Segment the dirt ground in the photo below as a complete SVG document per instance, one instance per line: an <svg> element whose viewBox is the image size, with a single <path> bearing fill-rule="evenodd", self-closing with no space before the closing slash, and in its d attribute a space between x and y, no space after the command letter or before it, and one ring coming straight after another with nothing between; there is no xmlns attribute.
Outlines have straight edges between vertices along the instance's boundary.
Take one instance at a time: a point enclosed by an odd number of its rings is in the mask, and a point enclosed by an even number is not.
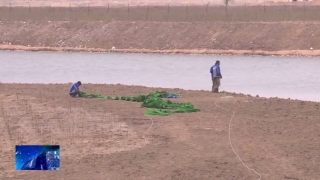
<svg viewBox="0 0 320 180"><path fill-rule="evenodd" d="M103 180L114 179L121 180L134 179L145 180L149 179L188 180L205 179L226 180L235 179L240 180L259 179L259 175L266 180L274 179L281 180L289 179L294 180L319 180L320 164L319 103L279 99L254 98L239 94L227 93L212 94L206 91L187 91L179 89L171 89L149 88L136 86L84 84L82 90L86 92L98 92L105 95L135 95L149 93L159 89L181 94L182 97L173 101L193 103L202 112L183 114L176 114L165 117L157 116L149 118L143 115L146 109L140 107L140 103L121 101L90 99L70 98L67 93L70 84L0 84L1 113L0 120L0 137L1 147L0 180L44 179L49 180L63 179L74 180L82 179ZM14 167L14 144L59 144L61 148L61 170L53 172L15 172ZM237 154L243 162L247 167L238 159Z"/></svg>
<svg viewBox="0 0 320 180"><path fill-rule="evenodd" d="M182 1L172 0L53 0L34 0L30 1L20 0L2 0L1 4L8 4L10 3L15 6L28 6L30 2L31 6L41 6L45 5L60 6L69 6L69 4L77 5L90 4L96 6L103 6L107 4L128 5L126 4L137 5L147 5L145 4L154 5L164 5L162 4L181 5L185 4L194 5L200 5L209 3L213 5L224 5L224 0L186 0ZM254 5L261 4L274 4L274 5L286 3L289 4L293 4L292 2L288 2L288 0L230 0L229 5L241 5L246 4L250 5L250 4ZM315 0L307 3L314 4L319 4L319 0ZM294 3L298 4L299 2Z"/></svg>
<svg viewBox="0 0 320 180"><path fill-rule="evenodd" d="M190 53L203 50L223 50L223 52L240 50L255 51L282 51L291 50L288 54L292 54L292 51L303 50L303 54L311 54L320 49L320 33L319 22L267 22L263 23L249 22L235 22L231 23L225 22L160 22L138 21L134 22L122 21L110 21L106 22L102 21L87 22L75 21L70 22L66 21L26 21L2 21L0 24L0 42L2 42L2 49L14 49L14 45L21 45L27 47L53 47L52 50L56 47L83 48L93 48L109 50L113 47L118 50L124 49L145 51L150 50L164 50L173 52L179 50L190 50Z"/></svg>
<svg viewBox="0 0 320 180"><path fill-rule="evenodd" d="M298 6L299 3L290 3L294 5L268 6L232 6L227 9L221 6L206 5L188 6L182 5L178 6L158 6L154 5L137 7L128 6L114 7L115 5L95 7L85 5L58 7L49 6L45 7L14 7L4 6L0 8L0 50L62 50L79 50L108 51L112 49L122 52L161 52L168 53L172 52L195 53L240 54L284 55L319 55L320 45L320 6L315 6L309 2L304 6ZM142 3L147 1L138 1ZM320 1L311 1L315 3Z"/></svg>
<svg viewBox="0 0 320 180"><path fill-rule="evenodd" d="M182 1L174 0L53 0L34 0L30 1L20 0L2 0L0 4L8 5L10 2L12 6L28 6L29 4L33 6L42 6L46 5L57 6L69 6L70 4L75 5L84 5L89 4L93 6L105 6L106 4L125 5L129 4L134 5L161 5L165 4L178 5L183 5L187 4L192 5L202 5L208 3L214 5L224 5L224 0L186 0ZM287 0L230 0L228 5L241 5L245 4L250 5L257 5L268 4L272 5L295 4L303 4L303 2L290 2ZM315 5L320 5L320 0L314 0L306 3L310 4Z"/></svg>

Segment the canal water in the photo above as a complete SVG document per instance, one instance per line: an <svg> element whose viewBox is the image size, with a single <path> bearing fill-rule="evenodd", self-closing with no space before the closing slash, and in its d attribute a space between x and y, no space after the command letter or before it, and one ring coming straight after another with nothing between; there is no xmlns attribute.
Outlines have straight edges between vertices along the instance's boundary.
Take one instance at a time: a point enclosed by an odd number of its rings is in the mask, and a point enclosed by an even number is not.
<svg viewBox="0 0 320 180"><path fill-rule="evenodd" d="M259 95L265 97L274 97L289 98L313 101L320 101L320 58L302 57L251 56L226 56L206 55L136 54L106 53L90 53L48 52L0 51L0 82L7 83L63 83L74 82L80 80L84 83L96 83L138 85L153 87L180 88L194 90L210 90L211 86L211 79L209 70L216 60L221 60L221 70L223 77L220 90L243 93L254 95Z"/></svg>

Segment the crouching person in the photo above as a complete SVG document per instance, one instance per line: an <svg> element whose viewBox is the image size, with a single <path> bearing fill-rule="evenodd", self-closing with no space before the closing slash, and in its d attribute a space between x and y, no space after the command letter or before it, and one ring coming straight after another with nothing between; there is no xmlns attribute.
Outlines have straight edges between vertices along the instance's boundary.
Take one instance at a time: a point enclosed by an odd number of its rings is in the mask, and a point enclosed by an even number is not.
<svg viewBox="0 0 320 180"><path fill-rule="evenodd" d="M81 81L79 81L73 84L72 85L69 91L69 95L72 97L76 97L77 95L80 96L80 88L79 88L81 85L82 84Z"/></svg>

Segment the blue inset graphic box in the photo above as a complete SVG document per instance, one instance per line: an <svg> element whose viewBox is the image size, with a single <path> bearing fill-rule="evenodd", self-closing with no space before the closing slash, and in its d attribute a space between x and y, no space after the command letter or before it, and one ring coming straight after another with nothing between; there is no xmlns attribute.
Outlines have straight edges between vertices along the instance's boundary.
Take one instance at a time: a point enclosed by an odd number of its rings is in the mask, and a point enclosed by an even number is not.
<svg viewBox="0 0 320 180"><path fill-rule="evenodd" d="M60 146L58 145L16 145L16 170L60 170Z"/></svg>

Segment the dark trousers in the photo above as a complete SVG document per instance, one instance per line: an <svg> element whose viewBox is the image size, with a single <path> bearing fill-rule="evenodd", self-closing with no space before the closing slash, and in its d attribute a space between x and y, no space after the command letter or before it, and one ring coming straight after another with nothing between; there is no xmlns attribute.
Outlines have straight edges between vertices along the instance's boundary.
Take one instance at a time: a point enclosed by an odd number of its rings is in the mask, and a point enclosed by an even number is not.
<svg viewBox="0 0 320 180"><path fill-rule="evenodd" d="M80 91L76 91L68 94L72 97L76 97L78 95L79 96L80 95Z"/></svg>
<svg viewBox="0 0 320 180"><path fill-rule="evenodd" d="M214 93L218 93L219 92L219 88L221 84L220 79L221 78L216 77L214 78L212 78L212 85L213 83L212 88L212 92Z"/></svg>

